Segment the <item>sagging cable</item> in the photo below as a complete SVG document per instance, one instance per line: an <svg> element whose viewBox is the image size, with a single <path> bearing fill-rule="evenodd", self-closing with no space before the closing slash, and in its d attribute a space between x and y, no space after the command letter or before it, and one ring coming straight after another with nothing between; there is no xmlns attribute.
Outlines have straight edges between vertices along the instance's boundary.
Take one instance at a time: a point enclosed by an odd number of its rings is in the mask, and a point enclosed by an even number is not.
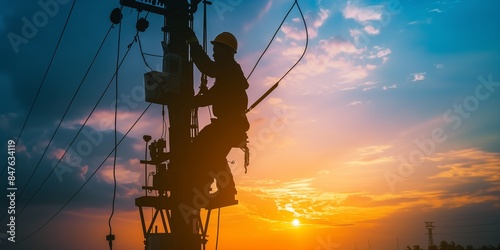
<svg viewBox="0 0 500 250"><path fill-rule="evenodd" d="M292 8L296 5L298 9L302 19L304 25L306 37L306 41L305 45L304 50L300 57L297 61L280 79L267 91L256 101L244 112L247 113L253 109L278 87L280 82L291 72L302 59L304 56L306 52L308 47L309 37L308 30L305 18L299 4L298 4L297 0L296 0L292 6ZM286 14L288 15L290 11ZM274 40L274 35L273 38Z"/></svg>

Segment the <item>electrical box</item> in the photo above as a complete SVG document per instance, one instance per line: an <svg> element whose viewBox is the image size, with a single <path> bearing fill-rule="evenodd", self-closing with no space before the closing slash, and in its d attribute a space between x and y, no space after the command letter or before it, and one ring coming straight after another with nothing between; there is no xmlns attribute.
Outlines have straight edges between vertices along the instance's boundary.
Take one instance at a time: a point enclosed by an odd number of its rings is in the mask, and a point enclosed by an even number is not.
<svg viewBox="0 0 500 250"><path fill-rule="evenodd" d="M174 73L164 72L152 71L144 74L145 100L144 101L158 104L167 105L171 101L172 97L178 95L180 91L180 75Z"/></svg>
<svg viewBox="0 0 500 250"><path fill-rule="evenodd" d="M168 105L172 98L180 93L182 70L182 58L177 54L169 52L167 43L162 40L162 47L164 51L163 64L163 72L153 71L149 72L144 75L145 93L145 101L158 104Z"/></svg>

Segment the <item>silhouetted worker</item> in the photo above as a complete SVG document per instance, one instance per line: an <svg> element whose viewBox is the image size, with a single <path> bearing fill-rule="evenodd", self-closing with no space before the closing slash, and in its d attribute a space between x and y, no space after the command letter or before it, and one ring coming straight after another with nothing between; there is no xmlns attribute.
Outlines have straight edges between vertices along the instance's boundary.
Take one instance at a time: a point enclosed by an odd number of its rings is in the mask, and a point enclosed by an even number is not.
<svg viewBox="0 0 500 250"><path fill-rule="evenodd" d="M238 145L246 139L246 131L250 128L245 113L249 101L246 92L249 85L240 66L234 58L238 48L237 40L231 33L227 32L220 33L211 43L213 44L213 62L202 49L194 32L190 28L186 32L186 38L191 48L191 53L194 63L200 71L210 77L215 79L213 86L202 94L195 96L192 102L192 107L199 107L212 105L214 115L217 119L212 119L211 123L202 129L192 143L192 150L191 155L197 182L195 186L202 188L201 192L206 193L214 178L217 182L217 199L234 199L236 192L234 180L228 165L226 158L231 148Z"/></svg>

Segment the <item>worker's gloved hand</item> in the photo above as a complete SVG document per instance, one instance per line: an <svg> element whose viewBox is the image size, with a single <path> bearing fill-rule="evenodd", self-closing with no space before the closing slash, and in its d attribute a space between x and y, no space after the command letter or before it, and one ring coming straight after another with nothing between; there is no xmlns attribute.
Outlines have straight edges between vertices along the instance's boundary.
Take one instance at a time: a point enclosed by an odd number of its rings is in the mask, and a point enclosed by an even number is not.
<svg viewBox="0 0 500 250"><path fill-rule="evenodd" d="M184 35L186 39L186 40L189 44L198 43L199 43L195 33L191 28L187 27L184 31Z"/></svg>
<svg viewBox="0 0 500 250"><path fill-rule="evenodd" d="M196 108L200 107L200 98L197 96L193 96L193 98L192 96L188 102L189 107L192 108Z"/></svg>
<svg viewBox="0 0 500 250"><path fill-rule="evenodd" d="M186 38L193 37L193 36L195 37L196 35L192 28L188 27L185 27L183 30L183 32Z"/></svg>

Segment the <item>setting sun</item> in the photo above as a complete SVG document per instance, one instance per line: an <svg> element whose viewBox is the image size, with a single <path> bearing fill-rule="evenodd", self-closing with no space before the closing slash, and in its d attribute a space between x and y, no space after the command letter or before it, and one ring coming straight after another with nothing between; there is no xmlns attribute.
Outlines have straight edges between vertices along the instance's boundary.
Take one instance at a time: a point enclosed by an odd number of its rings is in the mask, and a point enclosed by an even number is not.
<svg viewBox="0 0 500 250"><path fill-rule="evenodd" d="M292 222L293 225L295 226L299 226L300 225L300 221L298 219L294 219Z"/></svg>

